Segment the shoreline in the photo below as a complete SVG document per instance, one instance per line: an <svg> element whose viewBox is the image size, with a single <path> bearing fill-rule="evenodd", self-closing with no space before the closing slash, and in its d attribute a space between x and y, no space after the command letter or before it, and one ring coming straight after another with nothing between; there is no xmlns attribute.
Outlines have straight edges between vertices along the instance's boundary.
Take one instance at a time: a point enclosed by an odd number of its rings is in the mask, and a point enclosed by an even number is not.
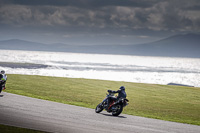
<svg viewBox="0 0 200 133"><path fill-rule="evenodd" d="M121 63L117 60L115 60L119 57L111 56L114 60L115 61L108 62L111 61L104 58L109 56L100 56L96 55L97 59L93 57L83 55L70 54L71 59L68 54L66 55L60 55L59 53L55 53L52 55L48 53L43 54L37 53L31 54L21 53L16 53L16 57L14 56L15 54L10 57L11 53L1 54L5 56L0 63L0 69L5 69L7 73L12 74L38 75L44 76L59 77L79 78L92 79L106 80L111 81L120 81L136 83L158 84L163 85L172 85L170 84L181 86L200 87L199 83L196 79L200 76L197 68L195 69L190 69L186 66L185 68L177 67L169 65L161 65L157 62L163 59L149 57L149 59L145 59L143 64L142 62L141 64L139 59L144 59L137 57L129 57L129 60ZM150 61L150 65L146 65L145 62L150 59L154 59L153 61L158 64L158 67L154 66ZM197 62L196 60L188 61L189 63ZM123 56L119 59L126 59ZM170 61L172 59L166 59L166 61ZM11 59L6 60L7 56ZM172 63L177 60L173 59ZM180 64L184 61L180 60ZM161 61L161 64L166 62ZM130 59L131 63L128 63ZM133 62L134 59L137 62ZM43 59L47 58L47 60Z"/></svg>
<svg viewBox="0 0 200 133"><path fill-rule="evenodd" d="M25 63L9 62L0 62L0 67L14 68L19 69L17 68L32 69L38 69L50 67L49 65L38 64L30 63ZM171 83L163 84L159 84L162 85L171 85L180 86L195 87L195 86L185 84L175 83L169 82ZM143 83L146 84L158 84L156 83ZM49 76L52 77L63 77L61 76ZM31 74L20 74L23 75L33 75ZM83 78L86 79L95 79L93 78ZM77 78L75 77L66 77L69 78ZM114 80L106 80L109 81L116 81ZM131 82L134 83L141 83L139 82ZM39 75L42 76L47 76L45 75ZM125 82L130 82L128 81L122 81ZM98 80L102 80L104 79L100 79ZM12 73L11 73L9 74L14 74Z"/></svg>
<svg viewBox="0 0 200 133"><path fill-rule="evenodd" d="M47 65L40 64L28 63L22 63L8 62L0 62L0 66L3 67L16 68L20 68L33 69L42 68L46 68L49 66Z"/></svg>

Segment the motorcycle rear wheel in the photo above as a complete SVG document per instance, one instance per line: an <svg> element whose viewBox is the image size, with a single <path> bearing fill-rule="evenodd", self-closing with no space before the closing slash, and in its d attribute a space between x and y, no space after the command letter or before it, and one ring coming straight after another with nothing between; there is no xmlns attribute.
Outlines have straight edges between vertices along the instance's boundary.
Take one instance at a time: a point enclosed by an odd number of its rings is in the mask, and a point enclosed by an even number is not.
<svg viewBox="0 0 200 133"><path fill-rule="evenodd" d="M95 110L96 113L99 113L103 110L103 106L100 104L98 104Z"/></svg>
<svg viewBox="0 0 200 133"><path fill-rule="evenodd" d="M117 111L112 111L112 115L114 116L118 116L120 113L121 115L121 113L123 110L123 106L121 104L117 104L116 106L115 104L116 110Z"/></svg>

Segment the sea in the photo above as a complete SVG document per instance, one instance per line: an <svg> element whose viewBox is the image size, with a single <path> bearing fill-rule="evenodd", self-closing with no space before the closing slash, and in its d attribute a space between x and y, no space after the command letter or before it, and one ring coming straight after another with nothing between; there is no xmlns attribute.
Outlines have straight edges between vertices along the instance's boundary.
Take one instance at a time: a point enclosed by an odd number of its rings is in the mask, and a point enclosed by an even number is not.
<svg viewBox="0 0 200 133"><path fill-rule="evenodd" d="M32 51L6 50L0 50L0 70L5 70L7 74L41 75L44 76L61 77L80 78L91 79L95 79L115 81L120 81L140 83L161 84L165 85L170 84L176 84L187 85L196 87L200 87L200 58L183 58L161 57L122 55L96 54L74 53L54 52Z"/></svg>

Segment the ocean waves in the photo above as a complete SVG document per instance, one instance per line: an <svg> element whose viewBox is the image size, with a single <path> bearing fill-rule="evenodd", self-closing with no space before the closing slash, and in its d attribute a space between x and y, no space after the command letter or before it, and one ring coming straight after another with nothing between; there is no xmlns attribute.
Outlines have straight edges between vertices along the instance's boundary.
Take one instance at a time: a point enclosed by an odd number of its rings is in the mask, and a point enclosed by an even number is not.
<svg viewBox="0 0 200 133"><path fill-rule="evenodd" d="M9 74L22 74L35 75L52 76L61 77L84 78L93 79L112 80L116 81L137 82L144 83L165 84L174 83L181 84L185 84L193 86L200 87L200 81L197 79L200 79L200 59L196 58L177 58L155 57L136 56L114 55L83 54L73 53L51 52L24 51L23 51L0 50L0 69L4 69Z"/></svg>
<svg viewBox="0 0 200 133"><path fill-rule="evenodd" d="M109 71L126 72L152 72L169 73L200 73L200 71L199 70L183 69L172 67L158 67L160 68L154 67L139 66L135 65L115 65L107 63L95 63L81 62L83 63L77 62L52 62L52 64L56 64L56 66L62 68L60 69L72 70L76 70L83 71L88 70L105 71ZM55 65L48 65L52 67Z"/></svg>

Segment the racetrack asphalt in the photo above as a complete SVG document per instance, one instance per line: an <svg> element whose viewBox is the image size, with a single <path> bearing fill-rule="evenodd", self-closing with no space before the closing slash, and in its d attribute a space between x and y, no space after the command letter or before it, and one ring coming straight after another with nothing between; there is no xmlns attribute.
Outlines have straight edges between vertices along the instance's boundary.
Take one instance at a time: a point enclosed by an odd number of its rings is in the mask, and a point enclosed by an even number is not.
<svg viewBox="0 0 200 133"><path fill-rule="evenodd" d="M49 132L58 133L100 133L104 132L115 133L200 133L200 126L164 121L160 120L141 117L122 114L117 117L112 116L111 114L104 111L98 114L92 109L70 105L54 102L22 96L10 93L2 92L0 95L0 124L26 128Z"/></svg>

